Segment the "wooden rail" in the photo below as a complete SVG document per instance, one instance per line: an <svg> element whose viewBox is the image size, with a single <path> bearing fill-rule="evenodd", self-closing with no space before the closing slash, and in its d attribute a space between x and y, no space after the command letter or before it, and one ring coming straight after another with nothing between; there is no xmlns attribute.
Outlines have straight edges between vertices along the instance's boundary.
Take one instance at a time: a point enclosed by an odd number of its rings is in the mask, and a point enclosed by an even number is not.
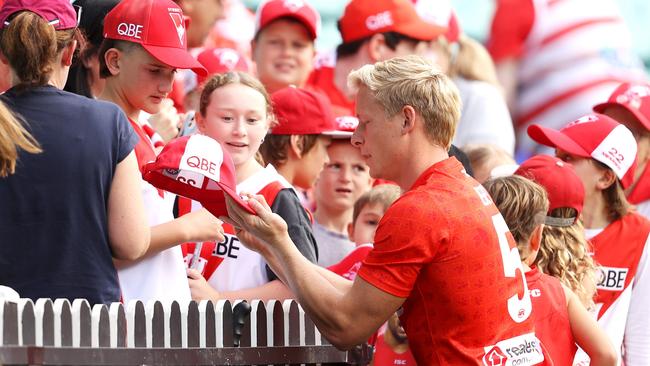
<svg viewBox="0 0 650 366"><path fill-rule="evenodd" d="M266 364L368 364L373 348L365 343L349 351L341 351L329 344L295 301L241 302L220 301L216 303L209 301L163 304L158 301L145 304L139 301L131 302L125 306L120 303L90 306L86 300L77 299L71 303L64 299L40 299L34 303L26 298L16 301L0 301L0 364L5 365L239 365Z"/></svg>

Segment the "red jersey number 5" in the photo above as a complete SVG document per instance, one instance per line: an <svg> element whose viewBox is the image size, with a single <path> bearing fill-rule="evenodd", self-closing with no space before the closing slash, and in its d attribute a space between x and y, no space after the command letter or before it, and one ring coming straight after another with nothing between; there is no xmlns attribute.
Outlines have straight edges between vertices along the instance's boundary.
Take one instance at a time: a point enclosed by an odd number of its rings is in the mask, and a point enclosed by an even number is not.
<svg viewBox="0 0 650 366"><path fill-rule="evenodd" d="M509 278L516 278L516 273L518 269L524 290L523 297L519 298L517 293L508 299L507 304L509 314L513 321L517 323L523 322L530 316L532 309L532 305L530 295L525 278L518 250L516 247L510 248L506 235L509 230L505 221L500 214L492 216L493 224L497 233L504 270L504 275Z"/></svg>

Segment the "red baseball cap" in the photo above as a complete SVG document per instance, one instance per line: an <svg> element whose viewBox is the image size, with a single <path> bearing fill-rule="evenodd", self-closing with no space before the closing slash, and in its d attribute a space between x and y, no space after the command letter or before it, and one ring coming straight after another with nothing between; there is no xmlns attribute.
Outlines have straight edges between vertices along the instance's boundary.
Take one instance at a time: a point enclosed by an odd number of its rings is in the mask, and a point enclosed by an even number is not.
<svg viewBox="0 0 650 366"><path fill-rule="evenodd" d="M604 164L614 171L624 188L628 187L633 181L636 164L637 145L633 135L628 129L611 118L601 114L593 114L584 116L579 119L568 124L559 131L533 124L527 130L529 136L535 141L543 145L558 148L574 155L587 158L592 158Z"/></svg>
<svg viewBox="0 0 650 366"><path fill-rule="evenodd" d="M432 40L445 33L447 28L424 21L417 13L412 3L408 0L352 0L346 7L342 16L337 23L344 43L362 39L378 33L393 31L415 39L427 41Z"/></svg>
<svg viewBox="0 0 650 366"><path fill-rule="evenodd" d="M320 32L321 20L319 12L311 5L307 1L301 0L268 0L259 5L256 13L255 28L255 34L272 22L280 18L285 17L293 18L301 22L307 29L312 39L315 40Z"/></svg>
<svg viewBox="0 0 650 366"><path fill-rule="evenodd" d="M614 106L620 106L626 109L633 114L636 118L646 129L650 130L650 85L646 84L639 84L623 83L615 90L609 98L608 102L597 105L593 107L594 112L603 113L607 107Z"/></svg>
<svg viewBox="0 0 650 366"><path fill-rule="evenodd" d="M337 129L330 102L324 95L305 89L289 86L272 93L271 98L275 114L278 121L278 125L272 129L271 134L278 135L296 135L319 134L334 136L338 136L345 134Z"/></svg>
<svg viewBox="0 0 650 366"><path fill-rule="evenodd" d="M457 17L452 7L451 1L447 0L412 0L419 16L425 21L430 23L448 29L444 34L447 41L451 43L458 42L460 36L461 30Z"/></svg>
<svg viewBox="0 0 650 366"><path fill-rule="evenodd" d="M574 170L572 165L552 156L544 155L538 155L530 158L520 165L514 174L527 178L543 186L548 194L549 206L548 215L556 208L574 208L577 212L576 217L571 218L547 217L545 224L552 226L564 227L573 225L577 220L583 208L585 193L583 184L581 180Z"/></svg>
<svg viewBox="0 0 650 366"><path fill-rule="evenodd" d="M250 72L250 66L245 57L235 50L228 48L206 48L197 56L197 60L207 69L207 75L197 75L197 82L201 84L211 75L224 73L232 71Z"/></svg>
<svg viewBox="0 0 650 366"><path fill-rule="evenodd" d="M206 70L197 60L193 58L187 50L187 40L185 18L181 9L177 4L170 0L123 0L106 15L104 22L104 38L127 41L139 44L155 58L165 64L177 69L191 69L198 74L205 74Z"/></svg>
<svg viewBox="0 0 650 366"><path fill-rule="evenodd" d="M224 192L242 207L251 213L255 213L243 199L236 193L236 178L234 166L230 156L216 140L206 136L197 134L182 137L169 141L165 146L154 162L147 163L143 169L143 178L156 187L200 202L206 209L216 216L228 216Z"/></svg>
<svg viewBox="0 0 650 366"><path fill-rule="evenodd" d="M78 16L69 0L5 0L0 9L0 30L9 25L9 18L14 14L21 11L29 11L38 15L45 20L57 30L63 30L76 28L78 24Z"/></svg>

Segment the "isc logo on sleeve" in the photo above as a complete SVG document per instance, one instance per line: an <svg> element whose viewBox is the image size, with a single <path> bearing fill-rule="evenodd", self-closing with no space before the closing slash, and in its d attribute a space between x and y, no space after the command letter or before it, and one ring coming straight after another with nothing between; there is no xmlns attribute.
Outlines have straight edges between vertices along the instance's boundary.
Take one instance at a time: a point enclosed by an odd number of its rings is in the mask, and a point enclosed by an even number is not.
<svg viewBox="0 0 650 366"><path fill-rule="evenodd" d="M616 291L620 291L624 289L627 276L628 272L628 268L604 267L599 267L597 275L598 277L597 287L599 290Z"/></svg>

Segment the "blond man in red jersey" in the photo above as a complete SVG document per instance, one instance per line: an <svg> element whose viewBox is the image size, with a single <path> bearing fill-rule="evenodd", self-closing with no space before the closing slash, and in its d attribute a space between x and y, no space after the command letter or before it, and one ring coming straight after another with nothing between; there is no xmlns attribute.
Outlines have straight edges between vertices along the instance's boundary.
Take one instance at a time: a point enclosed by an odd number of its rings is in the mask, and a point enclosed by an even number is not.
<svg viewBox="0 0 650 366"><path fill-rule="evenodd" d="M515 244L502 217L482 186L466 174L461 164L447 154L460 114L459 95L451 81L422 57L405 56L365 66L349 75L350 84L357 90L356 107L360 123L352 138L352 144L359 148L369 167L372 177L396 181L405 193L386 211L376 231L373 249L364 261L353 283L303 260L290 241L284 222L271 212L261 197L251 195L249 203L258 215L249 215L229 201L229 220L239 227L238 234L265 257L279 276L291 289L323 335L339 348L348 348L363 342L401 306L401 319L417 362L423 365L459 364L468 365L503 364L534 365L544 361L539 342L533 333L532 305Z"/></svg>

